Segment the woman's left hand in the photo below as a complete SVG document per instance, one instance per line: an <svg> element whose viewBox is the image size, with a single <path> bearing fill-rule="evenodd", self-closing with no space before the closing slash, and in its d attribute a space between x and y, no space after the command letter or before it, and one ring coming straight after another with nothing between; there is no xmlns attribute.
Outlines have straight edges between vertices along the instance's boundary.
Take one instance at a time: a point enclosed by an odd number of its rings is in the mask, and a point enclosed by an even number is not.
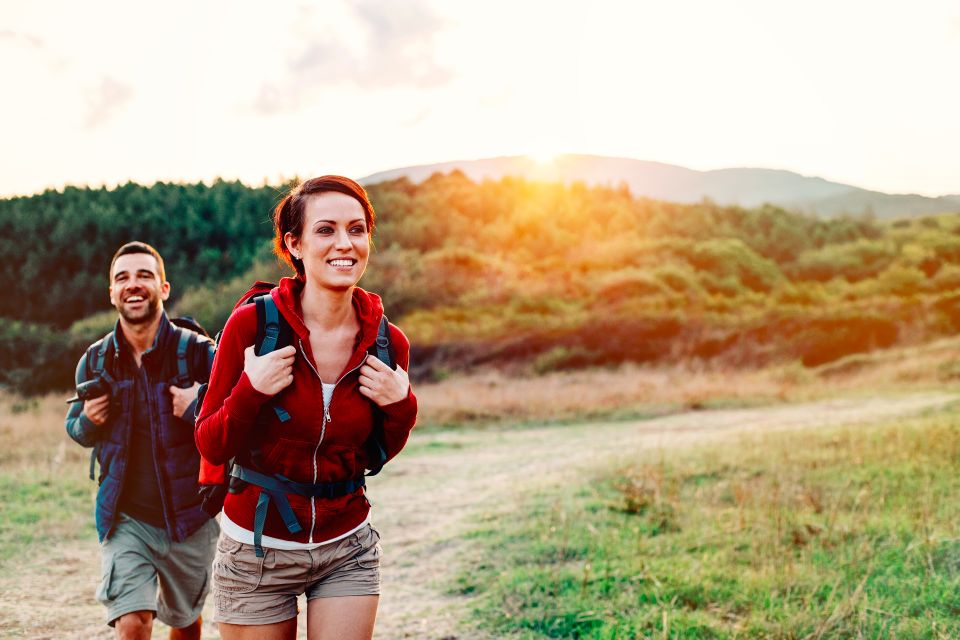
<svg viewBox="0 0 960 640"><path fill-rule="evenodd" d="M381 407L403 400L409 394L409 378L407 372L398 366L395 370L374 356L368 355L363 366L359 370L360 393Z"/></svg>

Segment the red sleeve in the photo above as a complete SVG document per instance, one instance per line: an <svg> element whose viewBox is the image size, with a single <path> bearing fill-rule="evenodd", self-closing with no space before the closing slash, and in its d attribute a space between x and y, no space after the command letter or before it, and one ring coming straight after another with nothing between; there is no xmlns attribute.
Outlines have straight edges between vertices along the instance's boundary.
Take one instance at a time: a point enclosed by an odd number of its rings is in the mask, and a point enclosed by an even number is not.
<svg viewBox="0 0 960 640"><path fill-rule="evenodd" d="M235 456L245 444L261 407L271 397L254 389L243 369L245 348L254 344L257 320L255 305L243 305L230 316L221 335L208 385L196 424L195 439L200 454L208 461L216 465L225 463Z"/></svg>
<svg viewBox="0 0 960 640"><path fill-rule="evenodd" d="M418 410L417 400L410 386L406 399L381 407L385 415L384 425L387 459L392 459L403 449L415 424ZM408 340L401 330L394 325L390 324L391 339L398 366L407 371L409 370L409 357L410 345Z"/></svg>

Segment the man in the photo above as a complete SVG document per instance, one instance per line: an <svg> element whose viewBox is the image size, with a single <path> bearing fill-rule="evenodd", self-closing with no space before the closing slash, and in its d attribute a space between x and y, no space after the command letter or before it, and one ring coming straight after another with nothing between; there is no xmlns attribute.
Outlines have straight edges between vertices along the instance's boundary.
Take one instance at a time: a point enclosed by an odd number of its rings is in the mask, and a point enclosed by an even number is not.
<svg viewBox="0 0 960 640"><path fill-rule="evenodd" d="M102 551L102 580L96 596L107 608L107 620L121 639L150 638L154 616L172 627L170 639L200 639L200 614L206 595L219 526L201 510L197 481L200 460L193 437L194 409L199 383L208 381L215 345L206 337L172 324L162 308L170 293L162 258L154 248L138 241L123 245L113 257L110 269L110 299L120 315L113 331L89 347L76 368L77 385L101 377L109 383L109 393L72 404L66 419L67 434L81 445L93 448L100 470L96 509L96 524Z"/></svg>

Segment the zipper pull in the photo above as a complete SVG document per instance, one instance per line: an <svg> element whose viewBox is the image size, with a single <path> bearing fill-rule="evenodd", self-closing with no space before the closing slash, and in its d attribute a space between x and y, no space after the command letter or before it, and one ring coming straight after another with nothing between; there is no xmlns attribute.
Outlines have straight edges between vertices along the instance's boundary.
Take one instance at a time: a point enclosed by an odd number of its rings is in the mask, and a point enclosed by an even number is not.
<svg viewBox="0 0 960 640"><path fill-rule="evenodd" d="M324 421L327 423L331 422L331 418L329 410L329 407L325 407L324 410Z"/></svg>

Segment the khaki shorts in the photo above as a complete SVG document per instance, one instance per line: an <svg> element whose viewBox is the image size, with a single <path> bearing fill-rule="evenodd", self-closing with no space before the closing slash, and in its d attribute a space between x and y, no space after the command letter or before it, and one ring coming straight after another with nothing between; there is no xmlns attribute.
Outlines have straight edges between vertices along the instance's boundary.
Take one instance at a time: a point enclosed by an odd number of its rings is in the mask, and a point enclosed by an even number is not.
<svg viewBox="0 0 960 640"><path fill-rule="evenodd" d="M135 611L151 611L164 623L175 628L187 627L199 617L209 588L211 568L219 527L215 521L209 521L182 543L172 542L166 531L121 514L113 531L102 544L102 580L96 598L107 607L107 623L112 626L119 617Z"/></svg>
<svg viewBox="0 0 960 640"><path fill-rule="evenodd" d="M298 613L297 596L305 593L308 599L327 597L380 595L380 534L369 524L343 539L309 550L282 550L265 548L264 558L256 558L254 546L236 541L221 532L213 565L214 621L242 625L272 624L296 617Z"/></svg>

